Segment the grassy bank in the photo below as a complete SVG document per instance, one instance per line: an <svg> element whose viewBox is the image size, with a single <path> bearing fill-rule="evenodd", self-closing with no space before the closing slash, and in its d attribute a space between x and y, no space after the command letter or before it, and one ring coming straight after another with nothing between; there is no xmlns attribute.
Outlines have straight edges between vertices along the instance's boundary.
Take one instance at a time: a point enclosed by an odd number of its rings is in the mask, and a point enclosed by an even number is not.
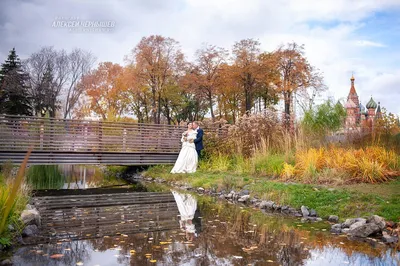
<svg viewBox="0 0 400 266"><path fill-rule="evenodd" d="M371 184L333 185L322 185L302 184L290 182L290 183L250 174L238 174L233 171L212 171L203 164L200 169L196 173L188 175L182 174L170 174L171 166L159 166L151 168L145 173L146 176L155 178L160 177L168 181L179 181L187 183L194 187L202 187L206 189L214 189L218 191L224 190L228 191L232 189L236 190L245 188L249 190L252 196L257 196L263 199L272 200L280 204L286 204L298 208L304 205L316 209L318 213L322 218L332 214L337 215L342 219L359 216L368 216L372 214L376 214L393 221L399 221L400 217L400 178L396 178L386 183L377 185Z"/></svg>

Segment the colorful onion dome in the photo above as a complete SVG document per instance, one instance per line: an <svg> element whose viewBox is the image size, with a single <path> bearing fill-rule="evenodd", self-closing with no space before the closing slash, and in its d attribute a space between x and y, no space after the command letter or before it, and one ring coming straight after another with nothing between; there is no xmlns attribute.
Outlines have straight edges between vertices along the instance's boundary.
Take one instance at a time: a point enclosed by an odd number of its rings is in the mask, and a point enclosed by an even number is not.
<svg viewBox="0 0 400 266"><path fill-rule="evenodd" d="M377 107L377 106L376 102L373 100L372 95L370 101L366 104L366 108L369 109L376 109Z"/></svg>

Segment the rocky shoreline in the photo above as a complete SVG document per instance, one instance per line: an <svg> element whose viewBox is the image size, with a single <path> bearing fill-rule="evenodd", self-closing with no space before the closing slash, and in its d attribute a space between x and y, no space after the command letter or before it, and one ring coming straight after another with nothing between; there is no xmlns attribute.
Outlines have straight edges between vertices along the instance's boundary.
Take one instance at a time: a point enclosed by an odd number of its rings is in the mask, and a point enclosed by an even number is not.
<svg viewBox="0 0 400 266"><path fill-rule="evenodd" d="M354 218L346 219L343 223L339 223L339 217L335 215L331 215L328 217L319 217L316 211L305 206L298 209L285 205L280 205L272 201L262 200L255 196L250 196L251 192L247 189L243 189L239 191L224 191L208 190L201 187L193 187L185 183L173 181L169 182L161 178L146 177L137 173L124 178L129 182L144 182L164 184L179 189L197 193L200 195L206 195L219 198L221 200L226 200L235 204L243 204L247 206L251 206L270 213L274 213L296 218L301 218L301 222L318 222L327 221L331 226L331 234L346 235L350 238L360 240L371 238L375 241L380 241L391 246L400 244L399 240L400 232L400 223L396 223L389 221L385 221L385 219L377 215L373 215L367 218Z"/></svg>

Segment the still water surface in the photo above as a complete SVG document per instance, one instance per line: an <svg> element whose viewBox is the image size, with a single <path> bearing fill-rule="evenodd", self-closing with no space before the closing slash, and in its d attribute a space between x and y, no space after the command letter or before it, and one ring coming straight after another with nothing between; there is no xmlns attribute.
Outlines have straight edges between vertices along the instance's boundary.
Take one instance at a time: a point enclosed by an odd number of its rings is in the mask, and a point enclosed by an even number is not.
<svg viewBox="0 0 400 266"><path fill-rule="evenodd" d="M225 203L218 203L215 199L205 198L196 198L186 193L174 192L175 193L153 193L140 195L149 195L144 201L105 207L81 207L66 210L62 208L48 211L47 227L41 232L44 238L33 241L31 245L24 246L15 251L13 258L14 265L145 265L298 265L400 265L400 253L377 242L366 243L350 240L342 236L334 236L329 233L329 223L303 224L296 220L264 214L254 210Z"/></svg>

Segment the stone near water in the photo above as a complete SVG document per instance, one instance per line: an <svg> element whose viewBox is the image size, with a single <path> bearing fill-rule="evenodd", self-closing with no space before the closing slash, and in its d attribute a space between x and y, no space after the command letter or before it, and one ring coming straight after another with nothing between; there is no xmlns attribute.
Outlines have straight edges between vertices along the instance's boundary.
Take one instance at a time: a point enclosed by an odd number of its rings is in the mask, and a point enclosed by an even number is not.
<svg viewBox="0 0 400 266"><path fill-rule="evenodd" d="M342 223L342 228L348 228L357 221L355 220L357 219L352 218L350 219L346 219L344 223Z"/></svg>
<svg viewBox="0 0 400 266"><path fill-rule="evenodd" d="M399 239L397 236L393 236L389 235L386 231L383 231L382 234L382 240L384 243L388 243L388 244L392 243L396 243L400 240Z"/></svg>
<svg viewBox="0 0 400 266"><path fill-rule="evenodd" d="M26 225L36 225L40 226L41 224L39 212L35 209L30 209L32 210L24 210L21 214L21 218L22 222Z"/></svg>
<svg viewBox="0 0 400 266"><path fill-rule="evenodd" d="M243 195L245 196L241 196L238 200L238 202L243 202L243 203L248 201L250 197L250 195Z"/></svg>
<svg viewBox="0 0 400 266"><path fill-rule="evenodd" d="M259 204L259 200L255 198L251 199L250 203L254 205L258 205Z"/></svg>
<svg viewBox="0 0 400 266"><path fill-rule="evenodd" d="M35 225L29 225L27 226L26 226L22 233L22 236L25 237L30 237L38 234L39 232L39 230L37 226Z"/></svg>
<svg viewBox="0 0 400 266"><path fill-rule="evenodd" d="M334 224L333 226L332 224L331 231L332 233L339 234L342 232L342 225L340 224Z"/></svg>
<svg viewBox="0 0 400 266"><path fill-rule="evenodd" d="M343 228L342 231L342 233L346 234L351 230L348 228Z"/></svg>
<svg viewBox="0 0 400 266"><path fill-rule="evenodd" d="M305 206L301 206L301 210L303 217L307 217L311 214L310 213L307 207Z"/></svg>
<svg viewBox="0 0 400 266"><path fill-rule="evenodd" d="M338 223L339 219L339 217L335 215L330 215L328 219L328 221L334 223Z"/></svg>
<svg viewBox="0 0 400 266"><path fill-rule="evenodd" d="M272 209L274 204L274 202L272 201L262 201L260 204L260 208L265 209Z"/></svg>
<svg viewBox="0 0 400 266"><path fill-rule="evenodd" d="M249 190L245 189L246 190L242 190L239 194L240 196L249 195L250 194Z"/></svg>
<svg viewBox="0 0 400 266"><path fill-rule="evenodd" d="M367 222L367 219L363 218L356 218L355 221L358 222L362 221L363 222Z"/></svg>
<svg viewBox="0 0 400 266"><path fill-rule="evenodd" d="M381 217L377 215L372 215L372 216L368 218L367 223L373 223L377 225L380 229L381 230L385 229L386 225L386 223L384 219L384 218Z"/></svg>
<svg viewBox="0 0 400 266"><path fill-rule="evenodd" d="M348 234L354 237L360 237L364 238L379 232L381 231L378 225L377 225L373 223L367 223L360 226L354 227L352 227L354 228L349 230Z"/></svg>
<svg viewBox="0 0 400 266"><path fill-rule="evenodd" d="M353 223L350 227L349 226L350 230L352 230L359 227L364 225L366 224L366 220L360 220L360 221Z"/></svg>
<svg viewBox="0 0 400 266"><path fill-rule="evenodd" d="M6 259L2 261L1 261L0 265L5 265L3 266L9 265L13 265L12 261L10 259Z"/></svg>
<svg viewBox="0 0 400 266"><path fill-rule="evenodd" d="M309 216L314 217L318 216L317 215L317 214L316 210L312 209L311 208Z"/></svg>

